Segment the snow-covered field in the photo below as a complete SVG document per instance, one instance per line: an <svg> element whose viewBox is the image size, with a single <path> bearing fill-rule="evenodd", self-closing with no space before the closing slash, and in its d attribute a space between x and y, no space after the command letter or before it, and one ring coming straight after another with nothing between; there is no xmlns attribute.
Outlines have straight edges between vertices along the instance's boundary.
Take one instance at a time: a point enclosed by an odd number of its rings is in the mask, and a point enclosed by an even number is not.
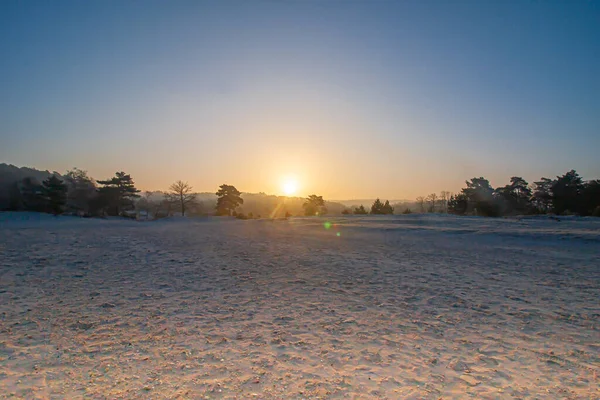
<svg viewBox="0 0 600 400"><path fill-rule="evenodd" d="M209 219L177 219L152 222L83 219L33 214L0 213L0 398L182 399L219 398L255 399L348 398L404 399L477 398L598 399L600 388L600 219L569 218L556 221L544 217L518 220L441 216L352 217L327 219L295 218L288 221Z"/></svg>

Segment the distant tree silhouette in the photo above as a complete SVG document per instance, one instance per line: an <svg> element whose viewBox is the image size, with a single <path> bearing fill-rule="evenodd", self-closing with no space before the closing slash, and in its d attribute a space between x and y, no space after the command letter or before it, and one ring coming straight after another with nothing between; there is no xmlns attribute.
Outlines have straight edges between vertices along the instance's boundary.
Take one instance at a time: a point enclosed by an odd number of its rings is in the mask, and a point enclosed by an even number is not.
<svg viewBox="0 0 600 400"><path fill-rule="evenodd" d="M222 216L224 215L231 216L236 207L237 207L245 202L241 197L241 193L235 187L231 185L224 184L220 186L220 190L216 192L217 197L218 196L216 208L216 214Z"/></svg>
<svg viewBox="0 0 600 400"><path fill-rule="evenodd" d="M408 214L410 214L413 212L409 209L411 208L407 208L401 213L406 215Z"/></svg>
<svg viewBox="0 0 600 400"><path fill-rule="evenodd" d="M22 180L18 185L23 210L28 211L42 212L46 211L46 204L43 192L43 187L36 178L28 177Z"/></svg>
<svg viewBox="0 0 600 400"><path fill-rule="evenodd" d="M384 214L383 209L384 205L378 197L373 203L371 207L370 214L378 215L380 214Z"/></svg>
<svg viewBox="0 0 600 400"><path fill-rule="evenodd" d="M590 215L600 217L600 180L591 180L586 183L582 194L583 200L583 205L584 215Z"/></svg>
<svg viewBox="0 0 600 400"><path fill-rule="evenodd" d="M23 200L19 186L19 182L13 182L8 188L8 205L7 210L12 211L18 211L23 209Z"/></svg>
<svg viewBox="0 0 600 400"><path fill-rule="evenodd" d="M178 180L169 187L170 192L169 194L172 200L178 204L181 210L181 215L185 216L186 207L195 201L197 195L192 192L193 187L186 182Z"/></svg>
<svg viewBox="0 0 600 400"><path fill-rule="evenodd" d="M61 214L64 210L67 199L67 185L60 179L53 175L42 182L42 191L46 204L46 210L56 215Z"/></svg>
<svg viewBox="0 0 600 400"><path fill-rule="evenodd" d="M368 212L362 204L360 206L355 208L353 212L356 215L363 215L368 214Z"/></svg>
<svg viewBox="0 0 600 400"><path fill-rule="evenodd" d="M423 213L424 213L426 209L425 206L425 198L421 196L420 196L416 198L416 202L420 212Z"/></svg>
<svg viewBox="0 0 600 400"><path fill-rule="evenodd" d="M537 213L543 214L552 211L552 201L553 197L552 192L552 188L554 181L548 178L541 178L541 180L537 182L534 182L534 187L531 201L534 211Z"/></svg>
<svg viewBox="0 0 600 400"><path fill-rule="evenodd" d="M309 195L303 205L305 216L312 216L325 214L327 211L324 200L322 196L318 196L313 194L314 195Z"/></svg>
<svg viewBox="0 0 600 400"><path fill-rule="evenodd" d="M447 191L441 191L440 194L439 203L440 207L440 211L444 213L448 213L448 202L451 195L451 193Z"/></svg>
<svg viewBox="0 0 600 400"><path fill-rule="evenodd" d="M477 178L473 178L469 181L466 181L467 188L463 188L462 192L468 199L469 207L469 211L474 211L477 215L486 216L499 216L499 212L498 207L494 200L494 189L490 185L488 180L482 177Z"/></svg>
<svg viewBox="0 0 600 400"><path fill-rule="evenodd" d="M347 215L351 214L351 211L348 209L344 209L342 212L343 215Z"/></svg>
<svg viewBox="0 0 600 400"><path fill-rule="evenodd" d="M394 213L394 208L390 205L389 200L386 200L382 208L382 213L385 214L390 215Z"/></svg>
<svg viewBox="0 0 600 400"><path fill-rule="evenodd" d="M452 214L459 215L464 215L467 213L469 205L469 199L465 194L461 193L456 195L450 196L448 203L448 212Z"/></svg>
<svg viewBox="0 0 600 400"><path fill-rule="evenodd" d="M121 215L124 211L134 209L134 199L139 198L139 190L135 188L134 182L130 175L121 171L115 173L115 177L101 181L97 183L103 186L99 188L99 194L101 197L103 205L108 209L109 215Z"/></svg>
<svg viewBox="0 0 600 400"><path fill-rule="evenodd" d="M505 214L525 214L530 212L532 208L531 202L532 192L528 185L527 181L520 177L512 177L510 180L510 184L496 189L495 194L499 200L503 208Z"/></svg>
<svg viewBox="0 0 600 400"><path fill-rule="evenodd" d="M553 183L551 188L552 192L552 199L553 209L556 214L573 213L582 213L583 209L582 195L584 187L584 184L582 179L575 170L571 170L564 175L557 178Z"/></svg>
<svg viewBox="0 0 600 400"><path fill-rule="evenodd" d="M67 171L63 177L68 189L67 196L67 202L66 209L77 214L89 214L93 205L93 201L97 196L97 187L95 182L92 178L88 176L87 171L82 170L74 167L72 170Z"/></svg>
<svg viewBox="0 0 600 400"><path fill-rule="evenodd" d="M436 209L436 205L438 200L437 194L433 193L429 194L425 200L428 202L428 207L427 209L429 213L434 213Z"/></svg>

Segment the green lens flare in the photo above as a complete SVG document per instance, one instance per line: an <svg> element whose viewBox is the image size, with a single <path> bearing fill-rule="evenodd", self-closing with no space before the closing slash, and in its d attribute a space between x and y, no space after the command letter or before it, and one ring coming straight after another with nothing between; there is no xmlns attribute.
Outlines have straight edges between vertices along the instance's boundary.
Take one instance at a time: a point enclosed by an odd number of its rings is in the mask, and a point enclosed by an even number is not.
<svg viewBox="0 0 600 400"><path fill-rule="evenodd" d="M331 222L325 222L324 225L325 229L330 229L332 225Z"/></svg>
<svg viewBox="0 0 600 400"><path fill-rule="evenodd" d="M337 231L336 236L340 237L342 235L340 234L342 233L338 232Z"/></svg>

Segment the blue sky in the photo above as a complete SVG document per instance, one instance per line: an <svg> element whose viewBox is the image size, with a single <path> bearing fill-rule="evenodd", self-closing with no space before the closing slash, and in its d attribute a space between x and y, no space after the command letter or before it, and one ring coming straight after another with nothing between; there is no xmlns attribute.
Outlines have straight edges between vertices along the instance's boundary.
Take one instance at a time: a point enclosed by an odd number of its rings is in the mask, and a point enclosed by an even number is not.
<svg viewBox="0 0 600 400"><path fill-rule="evenodd" d="M239 1L0 1L0 161L62 172L74 166L87 170L99 180L125 169L143 189L165 189L174 179L188 180L198 191L212 191L224 181L244 191L279 193L284 180L297 179L301 194L316 192L330 198L374 197L409 198L443 190L458 191L466 178L485 176L496 186L506 184L510 176L519 175L531 181L575 169L587 179L600 177L600 2L593 1Z"/></svg>

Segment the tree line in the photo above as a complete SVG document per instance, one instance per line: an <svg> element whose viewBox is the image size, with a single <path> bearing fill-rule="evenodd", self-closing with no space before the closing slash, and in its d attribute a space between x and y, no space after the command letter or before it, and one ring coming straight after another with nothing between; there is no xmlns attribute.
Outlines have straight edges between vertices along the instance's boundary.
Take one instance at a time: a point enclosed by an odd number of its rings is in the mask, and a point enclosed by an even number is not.
<svg viewBox="0 0 600 400"><path fill-rule="evenodd" d="M369 210L362 205L353 209L344 209L340 204L328 202L335 208L334 213L362 215L366 214L381 215L394 214L395 209L401 208L404 215L414 211L448 213L459 215L503 216L552 213L562 215L600 216L600 180L585 181L574 169L555 179L543 178L531 185L521 177L512 177L509 184L494 189L484 177L470 179L460 193L454 195L446 191L424 197L418 197L412 207L400 204L392 206L388 200L375 199ZM62 175L51 174L41 181L34 177L26 177L8 186L8 210L46 212L56 214L66 213L84 216L136 216L136 209L156 218L173 215L175 211L187 216L191 210L197 214L203 205L196 200L197 195L188 183L179 180L171 185L159 201L152 200L150 191L141 196L130 174L120 171L110 178L96 181L85 171L75 168ZM213 214L220 216L235 216L242 219L254 217L251 212L246 216L239 207L245 203L242 194L233 185L223 184L215 194L217 198ZM305 216L316 216L328 214L329 210L323 197L312 194L301 204ZM273 212L269 212L271 219L277 215L288 217L292 214L278 203Z"/></svg>
<svg viewBox="0 0 600 400"><path fill-rule="evenodd" d="M450 196L447 204L448 212L457 215L477 215L494 217L510 215L521 215L544 214L592 216L600 217L600 180L585 181L574 169L554 179L542 178L531 185L521 177L511 177L509 184L494 189L486 178L480 177L466 181L466 187L458 194Z"/></svg>
<svg viewBox="0 0 600 400"><path fill-rule="evenodd" d="M9 200L7 210L45 212L57 215L65 213L82 216L123 216L128 217L135 216L136 207L150 211L151 204L157 207L152 210L155 216L160 216L161 212L166 208L165 216L172 215L171 209L177 208L184 216L190 207L196 205L196 195L188 182L178 181L172 184L164 195L164 200L155 204L151 203L148 193L142 198L131 176L122 171L116 172L114 177L103 180L95 180L88 175L86 171L74 168L62 176L55 173L49 176L41 182L32 177L27 177L11 184L9 192ZM215 215L235 215L235 209L244 202L239 191L232 185L222 184L216 193L217 203L215 210Z"/></svg>

